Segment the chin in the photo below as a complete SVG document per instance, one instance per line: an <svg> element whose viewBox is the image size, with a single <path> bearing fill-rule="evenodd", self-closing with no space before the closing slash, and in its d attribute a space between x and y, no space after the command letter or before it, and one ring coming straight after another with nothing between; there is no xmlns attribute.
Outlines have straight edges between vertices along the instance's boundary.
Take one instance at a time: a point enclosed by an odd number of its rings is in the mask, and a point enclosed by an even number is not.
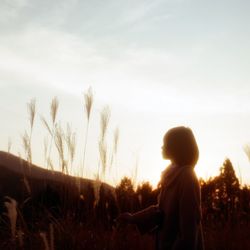
<svg viewBox="0 0 250 250"><path fill-rule="evenodd" d="M162 154L162 158L165 160L169 159L168 158L163 152Z"/></svg>

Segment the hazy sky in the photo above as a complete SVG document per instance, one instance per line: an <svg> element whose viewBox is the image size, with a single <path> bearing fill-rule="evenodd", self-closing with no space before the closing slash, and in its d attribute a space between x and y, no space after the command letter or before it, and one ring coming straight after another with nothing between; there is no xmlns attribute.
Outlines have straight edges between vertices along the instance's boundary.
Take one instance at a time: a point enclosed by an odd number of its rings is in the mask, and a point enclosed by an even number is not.
<svg viewBox="0 0 250 250"><path fill-rule="evenodd" d="M246 143L250 143L250 73L249 66L250 50L249 44L250 38L250 2L246 0L219 0L214 1L182 0L127 1L115 0L110 1L44 0L0 0L0 89L1 93L0 108L3 117L0 126L0 150L7 150L8 136L12 141L12 153L22 152L22 144L20 136L28 126L26 104L32 98L36 98L38 114L35 125L33 142L34 160L37 164L43 165L43 138L47 134L40 121L39 114L49 117L49 105L52 98L57 95L60 103L59 118L64 127L68 121L77 132L78 159L81 155L86 121L83 110L83 92L91 85L93 89L95 99L87 151L87 165L90 177L97 171L98 157L99 113L103 106L107 104L111 107L111 121L109 133L109 144L111 148L112 132L119 125L121 135L116 164L113 168L110 179L118 179L123 175L133 175L135 165L138 161L138 180L151 180L154 184L160 179L160 174L167 163L161 160L160 149L164 132L173 126L180 125L190 126L194 130L200 149L200 158L197 168L198 175L206 178L217 173L226 156L231 159L238 175L246 183L250 183L250 165L242 148Z"/></svg>

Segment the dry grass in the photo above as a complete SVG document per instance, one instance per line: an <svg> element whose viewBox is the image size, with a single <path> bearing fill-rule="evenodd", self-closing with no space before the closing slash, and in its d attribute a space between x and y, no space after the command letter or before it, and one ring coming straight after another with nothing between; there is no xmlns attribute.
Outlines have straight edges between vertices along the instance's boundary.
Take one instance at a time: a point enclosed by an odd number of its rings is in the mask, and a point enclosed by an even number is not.
<svg viewBox="0 0 250 250"><path fill-rule="evenodd" d="M105 225L103 218L105 217L108 206L102 196L103 194L100 190L101 182L97 182L94 186L94 203L87 196L82 199L85 205L89 203L93 205L84 219L84 220L73 210L64 211L63 215L53 216L47 213L32 222L35 226L34 230L29 230L25 223L19 223L22 216L19 210L17 214L16 204L9 206L8 217L9 225L3 225L1 219L3 218L0 213L0 249L34 249L41 250L47 249L51 250L60 249L96 249L101 250L105 249L110 250L150 250L154 249L155 243L155 238L154 234L149 234L141 235L134 226L120 227ZM232 225L227 223L222 226L207 226L204 228L205 244L206 250L231 250L250 249L249 232L250 234L250 223ZM79 213L88 211L86 207L82 207ZM37 212L37 206L31 209ZM12 198L8 202L13 203ZM70 196L74 193L70 191ZM121 206L117 202L116 206Z"/></svg>
<svg viewBox="0 0 250 250"><path fill-rule="evenodd" d="M249 162L250 160L250 145L245 145L243 148L245 153L248 158Z"/></svg>
<svg viewBox="0 0 250 250"><path fill-rule="evenodd" d="M76 133L72 131L71 125L67 124L67 128L65 136L65 139L68 151L68 156L70 164L70 169L72 172L73 162L75 157L76 149Z"/></svg>
<svg viewBox="0 0 250 250"><path fill-rule="evenodd" d="M42 250L47 249L51 250L60 249L94 249L101 250L105 249L110 250L152 250L155 246L155 234L149 234L141 235L135 226L115 227L115 226L108 228L102 223L102 217L96 217L96 213L92 213L94 217L88 216L86 221L75 220L73 214L66 213L63 217L56 218L50 215L45 215L40 220L35 222L36 227L34 231L28 230L26 224L17 223L16 216L16 207L14 204L14 214L11 207L8 213L10 234L6 231L7 225L0 228L0 249L33 249ZM226 223L224 226L215 228L206 226L204 230L205 250L233 250L250 249L249 232L250 234L250 225L246 224L242 225L238 224L234 226ZM98 188L97 191L93 210L99 211L104 208L99 206L99 202L101 198ZM45 224L43 220L50 222ZM22 214L18 213L19 219ZM104 210L101 214L105 214ZM2 223L0 218L0 225Z"/></svg>
<svg viewBox="0 0 250 250"><path fill-rule="evenodd" d="M89 127L90 117L92 109L94 99L93 94L91 86L84 94L84 108L87 119L87 123L85 135L84 142L83 160L82 172L82 176L84 176L85 163L86 153L88 137L88 133Z"/></svg>
<svg viewBox="0 0 250 250"><path fill-rule="evenodd" d="M205 227L204 229L204 233L205 249L208 250L235 250L250 249L250 242L249 238L250 230L250 225L239 225L232 227L231 225L227 224L223 227L217 228Z"/></svg>
<svg viewBox="0 0 250 250"><path fill-rule="evenodd" d="M102 110L100 114L100 129L101 133L100 134L100 141L104 141L105 139L106 134L108 126L110 119L111 114L109 106L105 106Z"/></svg>
<svg viewBox="0 0 250 250"><path fill-rule="evenodd" d="M111 114L110 109L108 106L105 106L102 110L100 114L100 131L99 148L100 160L102 168L101 169L101 177L105 179L105 175L107 167L107 161L108 157L107 146L106 138L107 130L110 119ZM98 174L99 176L99 172L98 170Z"/></svg>
<svg viewBox="0 0 250 250"><path fill-rule="evenodd" d="M4 202L5 206L7 209L7 215L9 219L10 223L11 230L11 234L12 240L15 240L16 230L17 213L17 204L16 200L15 200L10 197L5 197L6 201Z"/></svg>
<svg viewBox="0 0 250 250"><path fill-rule="evenodd" d="M89 121L90 117L93 104L93 99L94 101L92 89L90 86L89 88L84 94L84 102L85 112L87 116L87 120Z"/></svg>
<svg viewBox="0 0 250 250"><path fill-rule="evenodd" d="M100 160L102 168L101 169L101 176L99 172L98 175L102 179L103 178L105 178L105 174L107 166L107 145L105 141L99 141L99 148Z"/></svg>
<svg viewBox="0 0 250 250"><path fill-rule="evenodd" d="M8 138L7 151L9 153L10 153L12 145L12 141L10 137Z"/></svg>
<svg viewBox="0 0 250 250"><path fill-rule="evenodd" d="M133 169L134 170L132 174L132 183L135 188L137 181L138 170L139 164L139 156L140 155L136 154L135 161L135 165Z"/></svg>
<svg viewBox="0 0 250 250"><path fill-rule="evenodd" d="M59 163L61 167L61 171L64 173L68 173L67 164L66 160L65 159L64 148L65 150L64 141L65 135L63 130L61 126L62 125L56 125L55 130L55 135L54 139L56 148L58 153L59 159Z"/></svg>
<svg viewBox="0 0 250 250"><path fill-rule="evenodd" d="M118 126L114 131L113 138L113 150L111 155L110 164L110 168L112 167L113 163L114 163L116 158L115 158L117 154L119 140L120 134L120 132Z"/></svg>
<svg viewBox="0 0 250 250"><path fill-rule="evenodd" d="M50 250L49 245L47 237L47 234L44 232L40 232L40 235L44 244L44 248L45 250L49 250L49 248Z"/></svg>
<svg viewBox="0 0 250 250"><path fill-rule="evenodd" d="M50 157L51 155L52 147L55 135L56 126L57 124L56 120L58 112L59 104L58 98L56 97L54 97L51 102L50 105L50 115L51 125L49 125L49 122L42 116L40 117L42 122L42 123L48 132L50 136L50 140L49 145L45 138L44 149L44 156L47 168L48 170L49 166L53 171L53 165L52 161Z"/></svg>
<svg viewBox="0 0 250 250"><path fill-rule="evenodd" d="M110 165L109 171L115 162L118 148L120 133L118 128L114 129L112 151L109 158L108 152L107 134L111 114L109 106L105 106L100 113L100 132L98 144L99 150L99 156L101 167L101 173L98 169L97 181L93 183L93 193L94 197L93 206L90 210L93 214L87 217L85 221L75 220L76 212L69 212L59 219L48 215L44 217L36 224L37 228L36 232L29 231L24 224L18 224L17 222L22 216L17 210L17 205L13 199L8 199L5 203L7 210L7 216L9 223L10 234L9 235L0 228L0 249L66 249L143 249L153 249L154 245L154 239L152 235L141 236L135 228L131 227L119 229L115 227L107 229L102 224L102 218L98 218L96 211L100 210L102 215L106 214L107 204L103 207L100 205L101 201L101 179L105 179L105 175L109 163ZM65 131L57 121L59 103L56 97L52 99L50 106L50 121L41 116L41 120L47 131L50 137L46 137L44 141L44 156L47 167L53 169L53 163L50 157L53 145L58 153L60 169L64 173L69 173L69 163L71 171L74 162L76 151L76 134L68 123ZM236 250L241 249L250 249L250 243L249 239L250 227L248 224L232 226L227 224L223 227L213 227L207 226L204 228L206 249ZM22 136L22 141L26 159L31 163L32 161L31 141L35 118L36 110L36 103L34 98L28 103L29 125L30 130L24 132ZM83 169L84 171L90 117L93 105L93 94L90 87L84 94L84 104L87 121L83 158ZM132 175L132 183L135 188L136 185L138 166L138 156L136 156L134 171ZM31 190L26 177L24 175L24 185L31 195ZM250 147L249 144L243 149L250 160ZM138 205L142 204L142 196L137 195ZM86 203L90 202L82 195L81 201ZM8 153L11 148L11 142L9 139L8 146ZM2 215L0 215L0 224L6 226L2 221ZM49 221L45 228L43 220ZM116 202L117 207L121 206ZM35 206L32 210L37 210ZM134 202L131 198L131 204Z"/></svg>
<svg viewBox="0 0 250 250"><path fill-rule="evenodd" d="M43 147L44 151L43 149L44 155L44 166L46 166L48 162L47 161L48 146L49 141L48 143L48 137L46 137L48 136L44 137L43 143Z"/></svg>
<svg viewBox="0 0 250 250"><path fill-rule="evenodd" d="M34 123L35 116L36 112L36 99L31 99L31 100L28 104L27 102L27 107L29 119L31 131L32 131Z"/></svg>
<svg viewBox="0 0 250 250"><path fill-rule="evenodd" d="M25 155L25 159L26 158L28 162L32 163L32 155L30 142L30 138L27 131L26 130L22 136L22 142Z"/></svg>
<svg viewBox="0 0 250 250"><path fill-rule="evenodd" d="M32 144L31 146L32 140L32 135L33 131L34 123L36 112L36 100L34 99L30 99L32 100L28 103L27 104L28 118L30 127L29 130L29 134L26 129L24 133L22 136L21 135L24 152L26 157L25 157L30 164L32 163ZM9 149L9 146L8 147Z"/></svg>
<svg viewBox="0 0 250 250"><path fill-rule="evenodd" d="M56 117L58 112L59 102L57 98L58 97L54 97L51 102L50 109L50 114L52 122L52 125L55 125L56 121Z"/></svg>

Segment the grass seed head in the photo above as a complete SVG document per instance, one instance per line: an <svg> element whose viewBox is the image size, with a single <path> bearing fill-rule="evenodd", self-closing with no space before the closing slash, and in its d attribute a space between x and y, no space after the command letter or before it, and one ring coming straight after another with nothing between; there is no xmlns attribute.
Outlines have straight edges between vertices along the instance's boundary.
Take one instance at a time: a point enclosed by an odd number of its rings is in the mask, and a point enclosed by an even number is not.
<svg viewBox="0 0 250 250"><path fill-rule="evenodd" d="M32 162L31 147L30 142L30 138L27 131L26 130L22 136L21 135L22 139L23 147L27 161L30 163Z"/></svg>
<svg viewBox="0 0 250 250"><path fill-rule="evenodd" d="M100 120L101 134L101 140L104 140L107 130L111 114L109 106L106 106L102 109L101 114Z"/></svg>
<svg viewBox="0 0 250 250"><path fill-rule="evenodd" d="M52 123L55 124L57 114L59 105L59 102L57 98L58 97L54 97L51 102L50 108L50 112Z"/></svg>
<svg viewBox="0 0 250 250"><path fill-rule="evenodd" d="M245 145L243 148L245 153L248 158L249 162L250 160L250 145Z"/></svg>
<svg viewBox="0 0 250 250"><path fill-rule="evenodd" d="M93 94L92 89L90 86L89 88L84 94L84 102L85 106L84 104L86 114L87 116L88 121L90 118L93 102Z"/></svg>
<svg viewBox="0 0 250 250"><path fill-rule="evenodd" d="M28 112L30 124L31 129L33 128L35 116L36 110L36 99L31 99L31 100L27 105Z"/></svg>

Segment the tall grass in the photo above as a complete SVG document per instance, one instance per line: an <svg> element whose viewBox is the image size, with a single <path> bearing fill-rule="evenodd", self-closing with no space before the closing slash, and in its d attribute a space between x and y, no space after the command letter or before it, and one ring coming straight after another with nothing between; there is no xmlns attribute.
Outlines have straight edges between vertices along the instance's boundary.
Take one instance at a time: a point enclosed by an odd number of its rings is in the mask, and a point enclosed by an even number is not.
<svg viewBox="0 0 250 250"><path fill-rule="evenodd" d="M102 110L100 114L100 130L99 147L99 151L101 166L101 177L105 178L105 174L107 167L107 158L108 160L107 151L107 145L106 138L107 130L110 119L111 114L109 106L105 106ZM100 174L98 170L98 177L100 177L99 174Z"/></svg>
<svg viewBox="0 0 250 250"><path fill-rule="evenodd" d="M53 250L55 249L54 244L54 228L52 223L51 222L49 226L50 238L50 249Z"/></svg>
<svg viewBox="0 0 250 250"><path fill-rule="evenodd" d="M48 162L47 158L48 148L48 138L49 137L45 136L43 142L43 146L44 160L44 166L47 166L47 170L48 168ZM52 169L53 171L53 166Z"/></svg>
<svg viewBox="0 0 250 250"><path fill-rule="evenodd" d="M22 134L22 138L23 146L24 150L27 161L31 164L32 162L32 144L31 146L32 139L33 129L36 112L36 100L34 97L33 100L32 98L28 104L27 102L27 106L29 125L29 132L26 131L26 129L23 135Z"/></svg>
<svg viewBox="0 0 250 250"><path fill-rule="evenodd" d="M85 134L84 144L83 157L82 175L83 177L84 175L85 164L86 152L88 138L88 134L90 118L91 113L93 104L93 99L94 101L92 89L90 86L89 88L84 94L84 109L86 116L87 120L87 124Z"/></svg>
<svg viewBox="0 0 250 250"><path fill-rule="evenodd" d="M50 115L48 119L41 115L40 114L40 119L48 134L44 137L43 144L44 163L47 169L54 170L54 163L51 158L52 150L54 148L58 154L59 164L61 171L66 174L72 172L74 160L76 156L76 134L68 123L66 129L64 130L61 124L57 120L59 105L58 97L53 97L50 104ZM105 178L107 170L111 171L112 166L115 165L120 133L118 126L113 133L113 144L109 154L108 155L107 134L111 113L109 106L104 106L100 113L100 133L98 141L99 159L97 174L97 179ZM27 104L29 120L29 130L26 130L22 136L22 142L25 153L25 157L28 162L32 163L32 155L31 146L32 136L36 112L36 100L31 98L31 101ZM84 110L86 117L86 128L84 138L82 171L80 176L84 176L84 172L86 160L86 155L88 140L88 135L91 115L92 113L94 98L93 92L90 86L84 93ZM8 151L10 151L11 144L9 141L8 147Z"/></svg>
<svg viewBox="0 0 250 250"><path fill-rule="evenodd" d="M72 131L72 128L68 122L65 131L63 129L61 124L57 122L57 118L59 105L58 97L54 97L51 102L50 107L50 122L43 116L40 117L43 124L50 136L50 142L47 136L44 139L44 157L47 168L54 169L53 163L51 157L51 151L54 144L58 154L59 164L60 168L63 173L68 174L72 171L74 158L75 158L76 146L76 133ZM65 145L67 148L67 152L64 151L66 150ZM70 172L68 168L68 167L70 167ZM67 159L66 157L67 154Z"/></svg>
<svg viewBox="0 0 250 250"><path fill-rule="evenodd" d="M68 160L70 163L70 172L72 172L73 162L75 157L76 149L76 133L72 131L72 129L68 122L67 127L66 133L65 135L65 139L68 151Z"/></svg>
<svg viewBox="0 0 250 250"><path fill-rule="evenodd" d="M31 151L29 140L29 136L27 131L25 130L24 134L22 136L23 150L24 148L25 156L26 160L31 163L32 160Z"/></svg>
<svg viewBox="0 0 250 250"><path fill-rule="evenodd" d="M52 149L52 145L54 140L56 127L56 120L58 112L59 104L58 98L56 97L54 97L51 102L50 107L50 115L51 125L49 125L49 122L42 116L40 117L43 124L47 130L50 136L50 141L48 146L48 141L45 141L48 139L45 139L44 144L44 155L47 168L48 170L49 166L53 171L53 166L51 158L50 159Z"/></svg>
<svg viewBox="0 0 250 250"><path fill-rule="evenodd" d="M248 144L243 147L245 153L248 158L249 162L250 160L250 145Z"/></svg>
<svg viewBox="0 0 250 250"><path fill-rule="evenodd" d="M112 168L114 162L116 161L116 157L117 153L119 140L120 134L119 128L117 127L116 127L113 134L113 148L110 161L110 169L111 171L111 166Z"/></svg>
<svg viewBox="0 0 250 250"><path fill-rule="evenodd" d="M5 200L4 204L7 210L7 217L8 217L10 222L11 232L12 240L15 240L16 229L17 215L17 204L16 200L15 200L10 197L5 197L6 201Z"/></svg>
<svg viewBox="0 0 250 250"><path fill-rule="evenodd" d="M68 174L67 161L65 159L65 154L64 150L65 148L64 141L65 135L63 130L60 124L55 126L55 135L54 139L56 148L58 153L59 159L59 163L61 167L61 171L64 173Z"/></svg>
<svg viewBox="0 0 250 250"><path fill-rule="evenodd" d="M135 187L137 183L138 170L139 164L139 157L138 152L135 157L135 164L133 169L134 171L132 173L132 179L131 177L132 181L133 187Z"/></svg>
<svg viewBox="0 0 250 250"><path fill-rule="evenodd" d="M10 153L12 145L12 141L10 137L8 138L7 151L9 153Z"/></svg>
<svg viewBox="0 0 250 250"><path fill-rule="evenodd" d="M109 231L92 224L88 221L86 222L93 226L88 228L84 223L71 219L76 215L72 213L69 217L65 217L61 219L61 223L64 227L57 224L55 217L46 232L39 233L41 229L38 224L38 240L44 244L39 248L32 249L48 249L53 250L55 246L62 250L69 237L73 246L82 244L89 240L92 250L94 245L99 247L95 248L98 249L151 249L152 243L152 239L148 239L144 242L141 236L137 237L136 232L131 229L125 230L120 232L113 228ZM63 173L69 173L73 165L76 151L76 134L68 123L65 130L56 120L58 105L58 99L53 99L51 103L51 121L49 124L46 119L41 119L50 135L50 145L48 136L44 141L44 153L47 166L52 166L52 161L50 157L52 146L55 146L58 153L60 167ZM99 173L104 178L110 163L110 170L115 161L120 137L120 133L118 127L113 131L113 142L110 159L108 153L107 134L111 115L110 108L105 105L100 114L100 134L98 139L99 153L101 168L101 173L98 168L98 180L93 184L94 202L92 209L104 209L98 204L102 202L101 182L99 177ZM235 229L228 226L224 228L206 228L206 244L208 249L249 249L249 232L249 225L243 225L242 228L240 224ZM15 200L8 198L5 204L7 211L7 216L10 222L11 240L15 241L17 234L18 236L20 249L25 249L26 243L28 237L33 238L33 234L23 239L22 232L17 226L17 213ZM31 140L36 110L35 103L31 101L29 111L30 132L25 131L23 138L23 143L25 150L30 163L32 159ZM133 169L132 180L133 188L136 185L139 160L138 155L135 156L135 165ZM89 122L92 107L89 103L86 107L86 115ZM88 131L86 129L84 152L84 162L85 160ZM24 175L24 183L27 189L31 193L28 181ZM144 201L141 194L137 196L140 207ZM250 148L248 145L244 150L250 160ZM90 249L88 248L80 247L76 249ZM84 202L90 202L83 197ZM121 243L126 245L121 248ZM77 248L67 248L71 250ZM109 246L107 242L111 242Z"/></svg>
<svg viewBox="0 0 250 250"><path fill-rule="evenodd" d="M47 238L47 234L44 232L40 232L40 235L44 244L44 249L46 250L50 250L49 245L48 239Z"/></svg>

